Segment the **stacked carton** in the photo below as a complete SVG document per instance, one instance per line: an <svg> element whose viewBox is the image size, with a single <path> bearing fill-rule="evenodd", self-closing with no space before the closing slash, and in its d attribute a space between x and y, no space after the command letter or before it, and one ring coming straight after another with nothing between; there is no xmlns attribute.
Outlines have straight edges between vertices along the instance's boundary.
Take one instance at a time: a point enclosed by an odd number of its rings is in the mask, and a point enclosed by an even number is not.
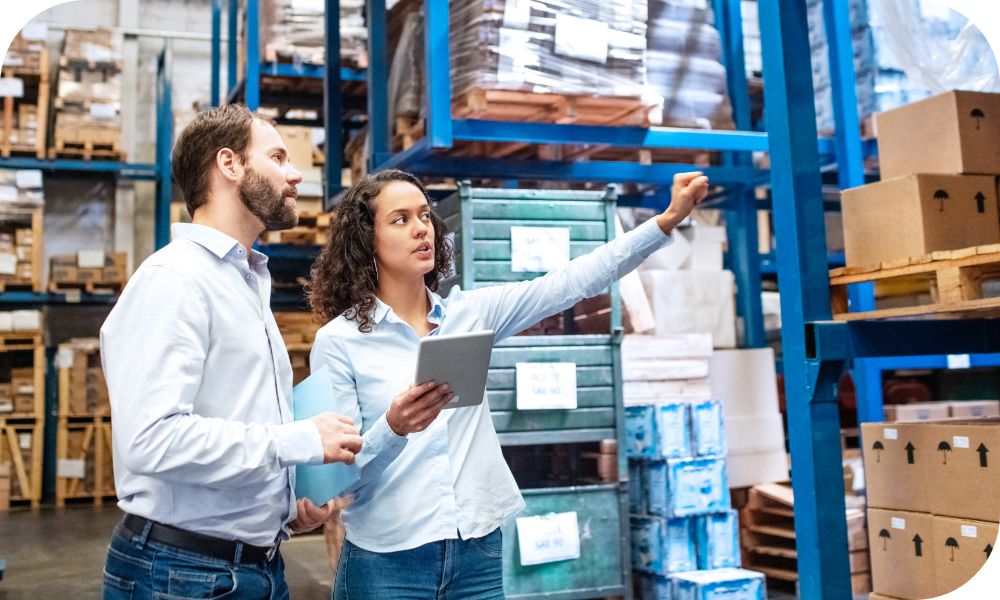
<svg viewBox="0 0 1000 600"><path fill-rule="evenodd" d="M108 253L101 251L81 251L75 255L51 256L50 281L50 292L63 292L69 289L82 289L88 292L93 292L97 289L109 288L119 291L123 288L127 278L128 253Z"/></svg>
<svg viewBox="0 0 1000 600"><path fill-rule="evenodd" d="M54 107L56 111L53 154L91 158L121 158L121 76L122 60L119 42L109 30L67 30L60 63Z"/></svg>
<svg viewBox="0 0 1000 600"><path fill-rule="evenodd" d="M633 568L636 573L640 598L660 598L682 593L700 599L710 590L730 590L734 598L756 599L764 597L763 575L741 570L737 516L731 509L726 473L722 407L719 402L707 398L708 356L712 355L709 336L676 336L667 338L628 336L623 346L623 378L625 383L627 455L629 459L630 499Z"/></svg>
<svg viewBox="0 0 1000 600"><path fill-rule="evenodd" d="M953 91L887 112L876 115L882 181L844 191L842 199L847 267L863 267L924 256L935 252L999 243L997 177L1000 173L1000 119L1000 94ZM896 235L884 235L890 223Z"/></svg>
<svg viewBox="0 0 1000 600"><path fill-rule="evenodd" d="M7 156L14 154L29 155L44 159L45 151L47 114L49 99L49 70L46 37L48 28L28 26L16 36L3 59L2 75L3 79L0 85L0 96L11 98L3 103L0 124L0 155Z"/></svg>
<svg viewBox="0 0 1000 600"><path fill-rule="evenodd" d="M885 405L884 410L884 417L886 422L910 421L931 421L949 418L969 418L1000 417L1000 401L994 400L972 400L974 401L928 402L920 402L898 405Z"/></svg>
<svg viewBox="0 0 1000 600"><path fill-rule="evenodd" d="M887 597L914 600L942 595L957 589L982 568L996 545L1000 512L996 499L1000 494L999 463L991 457L991 451L1000 446L1000 418L883 424L873 423L861 425L869 509L868 516L874 593Z"/></svg>
<svg viewBox="0 0 1000 600"><path fill-rule="evenodd" d="M315 0L264 0L261 6L262 56L269 61L314 64L321 65L325 63L325 5ZM364 18L365 5L363 0L341 0L339 4L340 44L341 65L362 69L367 67L367 30Z"/></svg>
<svg viewBox="0 0 1000 600"><path fill-rule="evenodd" d="M312 321L312 315L308 312L275 312L274 316L291 361L293 372L293 381L296 385L310 374L309 358L318 325Z"/></svg>
<svg viewBox="0 0 1000 600"><path fill-rule="evenodd" d="M58 346L58 366L66 371L65 383L67 383L65 412L60 416L92 416L97 415L106 416L110 414L110 405L107 386L101 362L99 338L78 338Z"/></svg>

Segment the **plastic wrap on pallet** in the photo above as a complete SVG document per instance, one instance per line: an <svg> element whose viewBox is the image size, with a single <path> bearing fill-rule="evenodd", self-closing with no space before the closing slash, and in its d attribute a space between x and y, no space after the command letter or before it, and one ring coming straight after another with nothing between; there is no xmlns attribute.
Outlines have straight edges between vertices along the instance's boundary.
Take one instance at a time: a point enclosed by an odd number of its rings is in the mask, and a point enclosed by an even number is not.
<svg viewBox="0 0 1000 600"><path fill-rule="evenodd" d="M693 524L692 519L670 519L659 517L631 516L631 536L633 569L643 572L665 575L697 569Z"/></svg>
<svg viewBox="0 0 1000 600"><path fill-rule="evenodd" d="M399 37L390 68L388 82L388 94L390 123L394 123L397 118L415 118L421 115L424 105L423 97L424 55L423 16L417 12L410 12L405 15Z"/></svg>
<svg viewBox="0 0 1000 600"><path fill-rule="evenodd" d="M739 539L739 525L737 512L733 510L696 517L696 533L698 561L698 569L714 569L736 567L741 566L741 553Z"/></svg>
<svg viewBox="0 0 1000 600"><path fill-rule="evenodd" d="M642 96L645 77L647 4L644 0L597 2L593 0L453 0L450 4L452 92L459 94L474 88L527 90L541 92L627 96Z"/></svg>
<svg viewBox="0 0 1000 600"><path fill-rule="evenodd" d="M325 0L263 0L261 7L261 57L267 58L267 47L274 49L281 59L310 64L325 64ZM367 30L364 17L364 0L340 0L340 52L342 60L351 59L360 66L367 66Z"/></svg>
<svg viewBox="0 0 1000 600"><path fill-rule="evenodd" d="M701 571L679 574L672 576L674 600L710 600L722 598L729 600L765 600L766 596L765 576L761 573L742 569L719 569L708 571Z"/></svg>
<svg viewBox="0 0 1000 600"><path fill-rule="evenodd" d="M693 453L698 456L722 456L726 454L725 439L723 427L723 414L721 402L714 400L709 400L694 403L690 406Z"/></svg>

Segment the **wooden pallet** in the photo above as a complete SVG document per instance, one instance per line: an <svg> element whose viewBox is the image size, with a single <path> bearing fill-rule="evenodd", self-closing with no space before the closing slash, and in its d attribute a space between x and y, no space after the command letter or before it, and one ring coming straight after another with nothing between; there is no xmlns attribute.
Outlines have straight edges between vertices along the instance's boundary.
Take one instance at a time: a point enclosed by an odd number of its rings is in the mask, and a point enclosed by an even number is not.
<svg viewBox="0 0 1000 600"><path fill-rule="evenodd" d="M105 498L114 496L113 480L108 486L111 473L112 439L110 417L96 417L88 421L77 421L61 418L58 426L57 437L57 458L56 507L64 507L69 500L88 500L95 506L102 505ZM73 471L90 469L92 473L92 489L85 489L85 478L77 477ZM77 435L81 437L77 447L70 449L70 438Z"/></svg>
<svg viewBox="0 0 1000 600"><path fill-rule="evenodd" d="M42 346L42 342L41 333L36 331L26 331L24 332L0 332L0 351L23 350L31 350Z"/></svg>
<svg viewBox="0 0 1000 600"><path fill-rule="evenodd" d="M27 291L29 292L34 290L34 284L30 279L10 280L4 280L0 279L0 294L8 292L21 291Z"/></svg>
<svg viewBox="0 0 1000 600"><path fill-rule="evenodd" d="M49 151L49 158L53 159L58 158L111 161L125 161L125 152L118 149L118 144L88 141L71 141L61 140L57 138L53 147Z"/></svg>
<svg viewBox="0 0 1000 600"><path fill-rule="evenodd" d="M107 295L119 293L124 289L127 281L87 281L65 280L51 280L49 284L49 293L64 293L77 291L90 294Z"/></svg>
<svg viewBox="0 0 1000 600"><path fill-rule="evenodd" d="M323 61L302 61L302 52L298 51L293 47L272 43L267 43L263 52L265 62L291 64L305 64L320 67L324 66ZM341 52L341 66L356 69L367 69L369 64L367 51L350 52L347 56Z"/></svg>
<svg viewBox="0 0 1000 600"><path fill-rule="evenodd" d="M650 108L638 97L627 97L542 93L496 89L474 88L456 97L452 106L453 116L457 118L528 122L567 123L597 125L624 125L648 127Z"/></svg>
<svg viewBox="0 0 1000 600"><path fill-rule="evenodd" d="M10 499L12 506L25 504L35 507L39 506L41 498L43 427L42 422L17 423L5 418L0 418L0 462L8 462L12 465L11 474L12 479L17 481L20 493L16 494L12 491Z"/></svg>
<svg viewBox="0 0 1000 600"><path fill-rule="evenodd" d="M332 216L330 213L300 212L299 217L299 222L296 227L279 231L269 231L262 233L261 242L265 244L321 245L326 243Z"/></svg>
<svg viewBox="0 0 1000 600"><path fill-rule="evenodd" d="M914 317L956 317L965 314L988 314L1000 312L1000 297L983 298L983 282L1000 278L1000 243L949 251L942 251L919 257L886 262L866 267L846 267L830 270L831 302L835 319L846 321ZM863 312L848 312L847 302L848 284L875 282L877 299L880 285L905 283L923 287L930 295L932 303L879 309Z"/></svg>

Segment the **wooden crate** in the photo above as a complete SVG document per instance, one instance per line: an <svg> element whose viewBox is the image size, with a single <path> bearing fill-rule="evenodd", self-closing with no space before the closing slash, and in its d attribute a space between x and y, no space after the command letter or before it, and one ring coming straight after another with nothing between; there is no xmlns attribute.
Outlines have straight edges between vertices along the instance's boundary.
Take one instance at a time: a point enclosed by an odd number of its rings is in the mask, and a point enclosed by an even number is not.
<svg viewBox="0 0 1000 600"><path fill-rule="evenodd" d="M0 274L0 293L11 291L25 291L44 292L44 287L42 280L43 242L44 237L43 226L43 211L41 207L14 207L0 209L0 259L4 260L7 268L14 267L10 271Z"/></svg>
<svg viewBox="0 0 1000 600"><path fill-rule="evenodd" d="M884 262L866 267L846 267L830 270L831 302L835 319L846 321L924 316L940 316L953 317L965 314L988 314L1000 312L1000 297L983 297L983 282L1000 279L1000 243L949 251L942 251L919 257ZM905 285L909 291L924 290L930 298L931 303L883 308L862 312L849 312L847 303L848 285L863 282L875 282L877 300L885 297L884 288L888 285Z"/></svg>
<svg viewBox="0 0 1000 600"><path fill-rule="evenodd" d="M85 501L97 506L102 505L105 500L115 496L114 479L112 459L113 454L110 417L98 417L90 419L76 419L61 417L58 425L57 440L56 507L64 507L68 502Z"/></svg>
<svg viewBox="0 0 1000 600"><path fill-rule="evenodd" d="M127 282L127 269L128 253L105 253L104 267L79 267L78 255L59 255L50 257L49 291L53 293L65 293L69 291L81 291L92 294L113 294L122 292Z"/></svg>
<svg viewBox="0 0 1000 600"><path fill-rule="evenodd" d="M4 371L10 375L3 375L7 378L0 383L0 417L12 419L44 419L46 355L40 332L0 332L0 354L17 353L25 356L18 361L22 366L15 367L13 359L8 361L9 367Z"/></svg>
<svg viewBox="0 0 1000 600"><path fill-rule="evenodd" d="M31 42L24 40L18 34L8 51L0 76L21 79L26 90L22 98L6 97L2 99L3 111L0 117L0 157L25 156L46 158L46 141L50 95L48 47L44 42ZM32 126L28 126L29 115Z"/></svg>
<svg viewBox="0 0 1000 600"><path fill-rule="evenodd" d="M59 417L101 417L110 416L110 405L107 385L101 364L99 338L82 338L58 345L57 364L59 371Z"/></svg>
<svg viewBox="0 0 1000 600"><path fill-rule="evenodd" d="M43 423L30 420L19 421L14 419L0 418L0 464L6 463L11 465L11 478L10 505L29 505L33 507L39 506L41 494L43 435Z"/></svg>

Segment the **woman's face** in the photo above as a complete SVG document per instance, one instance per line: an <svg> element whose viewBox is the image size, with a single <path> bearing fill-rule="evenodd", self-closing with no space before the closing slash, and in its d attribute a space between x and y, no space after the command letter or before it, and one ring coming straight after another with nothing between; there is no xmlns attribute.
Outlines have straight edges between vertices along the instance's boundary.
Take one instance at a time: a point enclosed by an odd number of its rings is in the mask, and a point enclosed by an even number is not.
<svg viewBox="0 0 1000 600"><path fill-rule="evenodd" d="M387 275L403 280L413 277L421 279L435 267L434 230L427 201L420 189L408 182L394 181L385 185L375 200L375 252L380 276Z"/></svg>

